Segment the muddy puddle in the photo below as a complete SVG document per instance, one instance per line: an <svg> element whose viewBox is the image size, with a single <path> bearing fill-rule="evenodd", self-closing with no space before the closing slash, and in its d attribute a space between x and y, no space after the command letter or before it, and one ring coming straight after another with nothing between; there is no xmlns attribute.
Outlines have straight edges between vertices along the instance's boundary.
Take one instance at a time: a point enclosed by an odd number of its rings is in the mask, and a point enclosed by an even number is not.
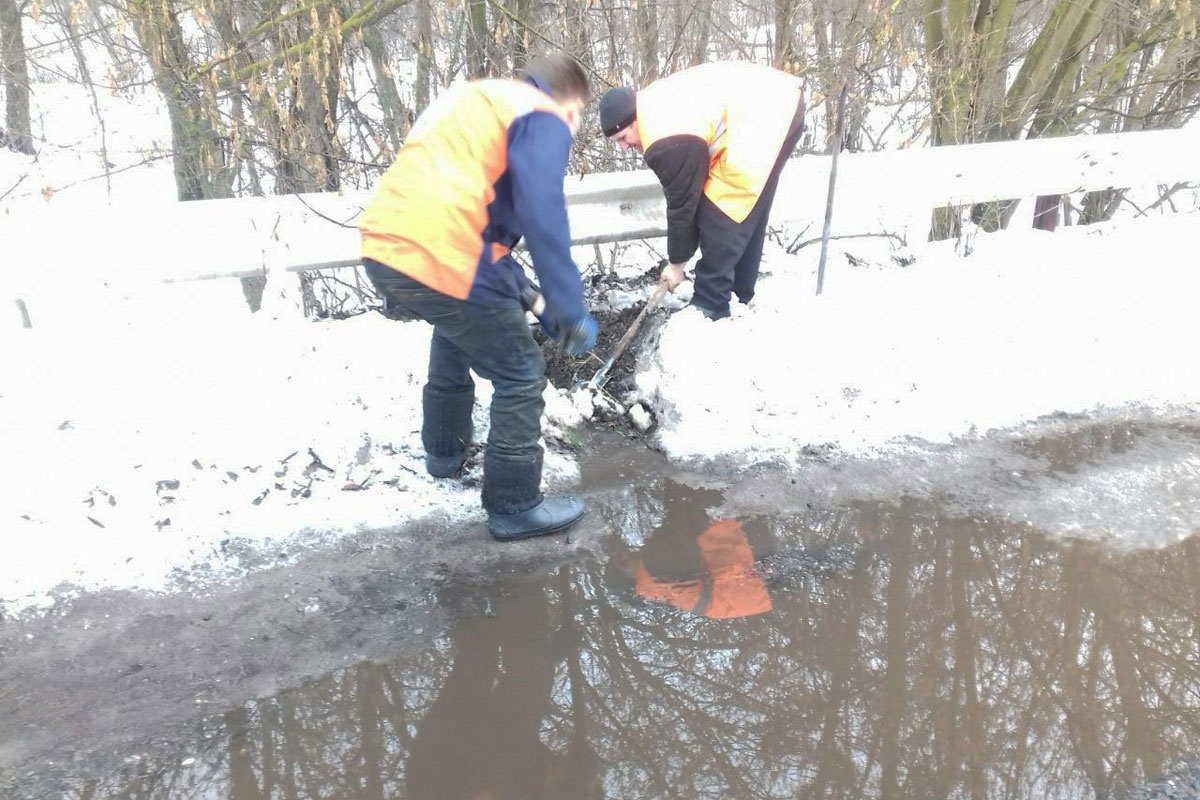
<svg viewBox="0 0 1200 800"><path fill-rule="evenodd" d="M58 771L34 760L11 770L0 795L47 798L297 798L487 800L548 798L1105 798L1194 795L1186 788L1200 749L1200 536L1158 549L1124 552L1095 543L1052 537L1003 516L968 516L935 498L904 496L832 504L795 502L789 512L725 514L730 488L673 472L645 455L583 464L594 508L582 536L592 543L555 563L503 575L444 576L430 585L441 623L404 655L361 659L260 699L197 715L179 732L145 747L127 746ZM1196 431L1120 425L1028 440L1011 449L1053 474L1095 470L1160 435L1195 442ZM1165 776L1176 776L1171 794L1152 794Z"/></svg>

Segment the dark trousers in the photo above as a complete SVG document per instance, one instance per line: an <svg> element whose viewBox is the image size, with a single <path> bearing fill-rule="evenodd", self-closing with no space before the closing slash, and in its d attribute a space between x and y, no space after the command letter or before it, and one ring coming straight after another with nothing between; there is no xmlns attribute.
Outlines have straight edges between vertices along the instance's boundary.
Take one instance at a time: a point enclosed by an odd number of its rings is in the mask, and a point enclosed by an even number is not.
<svg viewBox="0 0 1200 800"><path fill-rule="evenodd" d="M728 316L731 294L744 303L749 303L755 292L767 226L780 174L804 130L804 110L799 108L777 160L758 200L748 216L740 223L735 222L706 197L702 197L697 213L701 256L695 268L695 290L692 302L708 315L717 318Z"/></svg>
<svg viewBox="0 0 1200 800"><path fill-rule="evenodd" d="M483 505L489 512L503 514L522 512L541 502L540 486L543 455L540 439L540 420L544 408L545 362L521 308L491 308L446 296L387 266L365 258L365 272L390 307L404 316L425 320L433 325L427 382L423 396L422 441L427 455L443 458L464 455L472 434L471 417L474 401L474 385L470 371L491 382L494 389L490 412L490 428L484 462Z"/></svg>

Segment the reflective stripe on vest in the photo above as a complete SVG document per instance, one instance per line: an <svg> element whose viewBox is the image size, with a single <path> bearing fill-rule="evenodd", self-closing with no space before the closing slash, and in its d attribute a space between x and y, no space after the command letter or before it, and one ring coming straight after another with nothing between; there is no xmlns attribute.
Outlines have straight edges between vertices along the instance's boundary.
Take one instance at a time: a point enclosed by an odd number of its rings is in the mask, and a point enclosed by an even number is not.
<svg viewBox="0 0 1200 800"><path fill-rule="evenodd" d="M753 208L763 190L785 140L800 99L800 81L789 74L763 66L733 62L717 62L689 68L654 83L637 94L637 125L644 151L660 140L677 135L696 135L707 143L710 154L710 170L704 194L733 221L741 223Z"/></svg>
<svg viewBox="0 0 1200 800"><path fill-rule="evenodd" d="M528 83L506 80L486 80L460 84L443 93L419 118L393 164L383 176L360 221L364 257L383 263L442 293L460 299L468 298L483 251L483 233L488 224L488 207L495 197L494 185L507 168L508 130L516 119L539 110L562 116L552 98Z"/></svg>

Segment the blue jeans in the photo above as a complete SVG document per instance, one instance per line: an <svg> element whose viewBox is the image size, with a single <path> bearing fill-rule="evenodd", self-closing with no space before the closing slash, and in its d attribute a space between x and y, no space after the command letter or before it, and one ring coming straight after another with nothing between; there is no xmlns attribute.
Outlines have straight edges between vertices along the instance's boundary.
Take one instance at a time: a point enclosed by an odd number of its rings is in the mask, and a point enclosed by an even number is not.
<svg viewBox="0 0 1200 800"><path fill-rule="evenodd" d="M462 454L470 441L470 413L475 398L471 370L494 385L484 466L483 505L489 512L504 514L521 512L541 502L540 483L543 455L540 422L544 408L545 362L521 308L492 308L449 297L383 264L365 258L365 272L394 313L433 324L427 383L424 390L422 438L427 454L445 458Z"/></svg>

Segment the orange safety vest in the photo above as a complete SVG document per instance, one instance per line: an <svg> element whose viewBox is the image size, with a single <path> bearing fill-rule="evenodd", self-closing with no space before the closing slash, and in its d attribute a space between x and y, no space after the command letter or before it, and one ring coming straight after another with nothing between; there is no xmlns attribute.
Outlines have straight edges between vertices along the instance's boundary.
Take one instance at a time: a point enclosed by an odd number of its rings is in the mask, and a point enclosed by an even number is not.
<svg viewBox="0 0 1200 800"><path fill-rule="evenodd" d="M701 608L704 597L704 582L699 578L682 581L664 581L654 577L639 560L635 569L635 592L647 599L664 603L714 619L738 618L764 613L772 609L772 604L764 579L754 568L754 556L743 528L737 520L727 519L712 524L697 540L707 571L712 593Z"/></svg>
<svg viewBox="0 0 1200 800"><path fill-rule="evenodd" d="M495 197L494 184L507 169L508 131L515 119L540 110L563 116L552 99L530 83L508 80L483 80L457 85L444 94L420 116L392 166L387 170L361 218L362 255L401 272L435 290L458 299L467 299L480 263L495 263L508 249L492 242L486 255L483 234L488 224L488 207Z"/></svg>
<svg viewBox="0 0 1200 800"><path fill-rule="evenodd" d="M800 81L795 77L771 68L740 62L715 62L690 68L655 82L637 94L637 125L644 152L659 140L676 135L695 135L707 142L710 154L710 172L704 188L705 195L736 223L744 221L756 203L779 156L800 100Z"/></svg>

